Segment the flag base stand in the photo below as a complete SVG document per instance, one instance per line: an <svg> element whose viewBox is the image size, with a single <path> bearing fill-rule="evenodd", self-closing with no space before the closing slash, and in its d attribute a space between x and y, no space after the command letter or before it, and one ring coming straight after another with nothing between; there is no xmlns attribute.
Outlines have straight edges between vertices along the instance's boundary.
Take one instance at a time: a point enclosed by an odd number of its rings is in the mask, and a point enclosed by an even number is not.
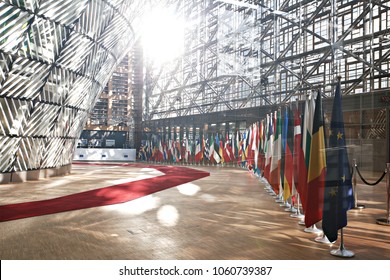
<svg viewBox="0 0 390 280"><path fill-rule="evenodd" d="M294 218L298 218L301 219L305 216L302 214L297 212L292 214L291 213L290 217Z"/></svg>
<svg viewBox="0 0 390 280"><path fill-rule="evenodd" d="M287 202L284 202L284 201L283 199L283 204L279 206L289 208L292 206Z"/></svg>
<svg viewBox="0 0 390 280"><path fill-rule="evenodd" d="M342 246L341 245L339 249L331 250L330 253L331 255L344 258L350 258L355 256L355 255L352 251L348 250L347 250Z"/></svg>
<svg viewBox="0 0 390 280"><path fill-rule="evenodd" d="M310 233L321 234L322 232L322 230L318 229L315 225L308 228L306 228L305 227L304 232Z"/></svg>
<svg viewBox="0 0 390 280"><path fill-rule="evenodd" d="M276 198L277 196L277 194L273 191L269 191L268 194L272 197Z"/></svg>
<svg viewBox="0 0 390 280"><path fill-rule="evenodd" d="M320 236L315 238L315 240L314 238L315 242L326 244L336 243L334 242L330 242L328 238L324 235L321 237Z"/></svg>
<svg viewBox="0 0 390 280"><path fill-rule="evenodd" d="M293 207L289 207L290 208L287 208L283 211L289 212L291 212L296 213L297 211L297 209Z"/></svg>
<svg viewBox="0 0 390 280"><path fill-rule="evenodd" d="M377 224L390 226L390 220L385 218L381 219L377 219Z"/></svg>
<svg viewBox="0 0 390 280"><path fill-rule="evenodd" d="M359 204L358 204L352 209L365 209L365 205Z"/></svg>
<svg viewBox="0 0 390 280"><path fill-rule="evenodd" d="M283 203L284 205L284 201L282 198L281 199L279 195L278 198L274 201L277 203Z"/></svg>
<svg viewBox="0 0 390 280"><path fill-rule="evenodd" d="M335 250L331 250L330 253L331 255L344 258L349 258L354 257L355 254L351 251L350 250L346 250L344 246L344 241L343 228L341 228L340 233L341 240L339 248Z"/></svg>

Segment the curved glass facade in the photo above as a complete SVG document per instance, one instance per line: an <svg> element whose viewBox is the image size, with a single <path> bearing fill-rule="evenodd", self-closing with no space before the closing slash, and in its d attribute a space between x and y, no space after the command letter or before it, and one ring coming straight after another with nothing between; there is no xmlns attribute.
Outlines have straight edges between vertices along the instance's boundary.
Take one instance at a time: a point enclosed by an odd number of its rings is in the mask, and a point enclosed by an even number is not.
<svg viewBox="0 0 390 280"><path fill-rule="evenodd" d="M122 59L137 38L134 32L140 23L142 10L146 4L141 1L111 0L10 0L0 2L0 173L10 173L19 171L36 170L66 166L71 163L76 141L79 137L89 113L116 66Z"/></svg>

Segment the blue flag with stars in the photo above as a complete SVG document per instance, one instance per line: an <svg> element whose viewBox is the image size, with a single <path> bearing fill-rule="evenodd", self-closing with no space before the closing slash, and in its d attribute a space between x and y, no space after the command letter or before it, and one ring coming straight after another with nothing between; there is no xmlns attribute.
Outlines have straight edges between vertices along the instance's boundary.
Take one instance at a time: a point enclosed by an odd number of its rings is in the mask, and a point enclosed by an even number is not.
<svg viewBox="0 0 390 280"><path fill-rule="evenodd" d="M332 111L332 117L330 127L329 143L326 155L327 163L327 167L326 182L324 196L323 215L322 226L324 233L330 242L336 241L338 236L338 230L346 226L347 224L347 211L352 208L354 204L354 200L352 188L351 172L348 158L344 127L341 98L340 80L336 87L336 88Z"/></svg>

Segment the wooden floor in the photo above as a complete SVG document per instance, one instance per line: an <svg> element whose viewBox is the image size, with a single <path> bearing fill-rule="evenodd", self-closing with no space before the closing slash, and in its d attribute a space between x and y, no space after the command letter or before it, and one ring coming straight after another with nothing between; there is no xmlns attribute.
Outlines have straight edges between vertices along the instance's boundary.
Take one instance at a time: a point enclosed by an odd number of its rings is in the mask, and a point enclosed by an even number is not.
<svg viewBox="0 0 390 280"><path fill-rule="evenodd" d="M0 223L0 259L6 260L33 259L48 260L52 259L103 260L237 260L315 260L338 259L329 253L331 249L338 248L340 239L333 245L318 243L314 241L316 234L304 232L304 227L298 224L298 219L294 218L267 193L259 179L245 169L207 166L192 166L192 167L210 172L211 176L196 181L147 196L127 203L48 215ZM0 203L5 204L51 198L119 183L125 180L137 180L161 175L153 168L110 167L73 165L72 175L19 184L0 185ZM355 253L354 260L390 260L390 226L377 225L376 219L386 217L386 193L385 182L375 187L363 185L358 183L359 202L367 207L361 210L349 210L348 215L348 225L344 230L345 247ZM321 228L321 222L316 227Z"/></svg>

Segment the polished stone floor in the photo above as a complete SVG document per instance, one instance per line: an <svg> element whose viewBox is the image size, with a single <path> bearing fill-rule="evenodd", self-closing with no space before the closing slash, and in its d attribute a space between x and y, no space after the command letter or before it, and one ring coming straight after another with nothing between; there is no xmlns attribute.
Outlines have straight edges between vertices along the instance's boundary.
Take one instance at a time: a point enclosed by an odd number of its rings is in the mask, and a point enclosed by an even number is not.
<svg viewBox="0 0 390 280"><path fill-rule="evenodd" d="M189 166L210 172L210 176L125 203L4 222L0 223L0 259L17 260L21 259L96 260L232 260L315 260L338 259L329 253L331 249L338 249L341 238L332 245L315 242L316 234L304 232L304 227L298 224L298 219L289 217L291 213L275 201L264 188L264 183L248 171L240 168L207 166ZM71 175L17 184L0 185L0 205L52 198L86 190L112 185L126 181L143 179L161 175L159 171L152 168L85 165L74 164ZM354 260L390 260L390 226L376 224L376 219L385 217L387 213L386 187L384 182L374 187L364 185L359 181L358 187L359 203L364 204L364 209L353 209L348 212L348 225L344 230L344 246L355 253ZM316 226L321 229L321 222Z"/></svg>

